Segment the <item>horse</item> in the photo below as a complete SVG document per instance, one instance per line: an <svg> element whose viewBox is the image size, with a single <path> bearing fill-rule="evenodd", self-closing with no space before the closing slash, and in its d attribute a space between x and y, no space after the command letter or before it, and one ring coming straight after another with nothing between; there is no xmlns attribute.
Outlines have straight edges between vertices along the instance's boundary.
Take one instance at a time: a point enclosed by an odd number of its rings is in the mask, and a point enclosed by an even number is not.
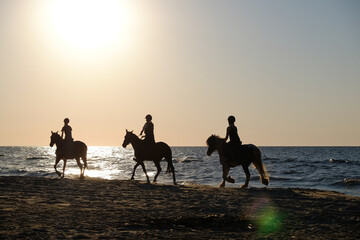
<svg viewBox="0 0 360 240"><path fill-rule="evenodd" d="M145 168L144 161L148 160L153 161L157 169L157 172L154 178L153 182L156 184L157 178L161 171L160 162L164 157L168 164L166 173L172 173L173 179L173 184L176 185L175 172L174 167L172 161L172 152L170 147L166 143L162 142L158 142L151 146L147 146L147 144L131 131L126 130L126 134L122 145L125 149L128 144L132 144L135 154L134 162L136 161L132 174L131 180L134 180L135 171L139 165L141 165L145 174L147 179L147 183L150 183L149 176L148 176Z"/></svg>
<svg viewBox="0 0 360 240"><path fill-rule="evenodd" d="M51 148L55 144L57 148L55 154L56 152L56 159L54 167L56 172L60 178L60 179L64 178L64 173L66 165L67 159L73 159L75 158L80 169L80 179L83 179L84 177L85 168L87 168L87 148L86 144L80 141L76 141L72 142L70 146L66 154L60 152L65 150L63 150L63 148L65 144L65 140L61 138L61 136L57 133L59 132L50 132L52 133L51 137L50 146ZM63 170L62 174L56 169L57 165L62 158L64 161ZM83 167L80 161L80 157L85 165Z"/></svg>
<svg viewBox="0 0 360 240"><path fill-rule="evenodd" d="M262 184L267 186L269 183L269 178L265 167L262 162L261 157L261 152L259 148L253 144L241 145L239 149L232 149L237 152L231 152L236 159L229 159L229 157L225 156L226 140L215 135L211 135L206 142L208 146L207 155L210 156L215 151L217 151L219 155L220 161L222 165L223 175L223 179L219 187L225 187L225 181L232 183L236 182L231 176L227 176L231 167L235 167L241 164L246 175L246 179L245 183L240 188L247 188L250 178L250 173L248 167L252 162L255 167L259 173Z"/></svg>

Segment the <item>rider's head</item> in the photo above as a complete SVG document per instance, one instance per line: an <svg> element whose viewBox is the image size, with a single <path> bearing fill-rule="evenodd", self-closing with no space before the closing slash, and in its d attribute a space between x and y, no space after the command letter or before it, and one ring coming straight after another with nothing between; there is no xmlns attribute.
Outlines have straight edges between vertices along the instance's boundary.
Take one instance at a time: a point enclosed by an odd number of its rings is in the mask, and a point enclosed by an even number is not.
<svg viewBox="0 0 360 240"><path fill-rule="evenodd" d="M147 121L151 121L152 120L152 116L149 114L148 115L147 114L145 118Z"/></svg>
<svg viewBox="0 0 360 240"><path fill-rule="evenodd" d="M65 124L68 124L69 123L69 119L67 118L65 118L64 121Z"/></svg>
<svg viewBox="0 0 360 240"><path fill-rule="evenodd" d="M235 117L231 115L231 116L228 117L228 121L230 125L231 124L235 123Z"/></svg>

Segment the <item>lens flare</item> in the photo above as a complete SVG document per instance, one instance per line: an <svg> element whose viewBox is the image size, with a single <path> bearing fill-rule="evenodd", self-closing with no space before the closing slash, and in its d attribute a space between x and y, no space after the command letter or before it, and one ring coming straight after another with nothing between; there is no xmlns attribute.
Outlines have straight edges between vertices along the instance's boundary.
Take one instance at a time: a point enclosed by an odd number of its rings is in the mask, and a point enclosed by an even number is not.
<svg viewBox="0 0 360 240"><path fill-rule="evenodd" d="M247 214L250 216L251 220L254 224L253 228L255 228L258 234L271 233L277 232L281 231L284 217L284 214L279 211L277 207L273 204L269 198L264 196L257 199L247 210Z"/></svg>
<svg viewBox="0 0 360 240"><path fill-rule="evenodd" d="M277 211L270 205L266 205L268 206L264 206L264 208L260 210L257 217L257 221L258 229L259 233L267 233L276 232L280 230L282 225L282 219L283 221L282 215Z"/></svg>

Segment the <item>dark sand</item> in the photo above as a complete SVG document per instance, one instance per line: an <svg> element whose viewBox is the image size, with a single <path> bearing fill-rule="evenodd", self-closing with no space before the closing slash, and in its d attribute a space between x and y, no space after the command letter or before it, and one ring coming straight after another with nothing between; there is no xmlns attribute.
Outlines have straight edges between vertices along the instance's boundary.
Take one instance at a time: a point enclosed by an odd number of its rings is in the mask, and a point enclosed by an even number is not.
<svg viewBox="0 0 360 240"><path fill-rule="evenodd" d="M155 185L132 181L112 181L93 179L82 180L17 177L0 177L0 239L62 239L66 238L77 239L106 239L110 238L127 239L164 239L168 238L179 239L357 239L360 235L360 198L333 192L305 189L254 188L247 189L229 188L222 189L206 186L187 186Z"/></svg>

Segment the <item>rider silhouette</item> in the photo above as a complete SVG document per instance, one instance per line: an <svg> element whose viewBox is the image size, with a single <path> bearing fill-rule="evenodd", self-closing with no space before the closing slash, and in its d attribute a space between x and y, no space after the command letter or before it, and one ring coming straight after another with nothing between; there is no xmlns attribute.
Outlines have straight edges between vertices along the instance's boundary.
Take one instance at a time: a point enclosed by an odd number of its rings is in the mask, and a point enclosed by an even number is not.
<svg viewBox="0 0 360 240"><path fill-rule="evenodd" d="M154 134L154 124L152 122L152 117L149 113L145 118L146 119L146 123L145 123L141 132L140 133L141 136L145 132L144 141L147 145L153 144L155 143Z"/></svg>
<svg viewBox="0 0 360 240"><path fill-rule="evenodd" d="M143 150L140 154L140 156L144 156L143 155L148 153L151 148L154 143L155 145L154 132L154 125L152 122L152 116L149 114L145 116L146 122L143 127L143 128L140 133L140 137L141 135L144 139L144 146ZM133 160L137 161L137 158L133 158ZM142 136L143 133L145 133L145 136Z"/></svg>
<svg viewBox="0 0 360 240"><path fill-rule="evenodd" d="M64 120L64 126L61 131L62 132L61 137L63 140L63 136L65 133L65 142L71 142L73 141L72 134L72 129L70 125L67 124L69 124L69 120L70 119L66 118Z"/></svg>
<svg viewBox="0 0 360 240"><path fill-rule="evenodd" d="M64 125L61 131L62 132L61 136L62 140L64 135L65 135L64 141L64 145L61 152L61 155L67 155L68 150L70 147L73 141L72 134L72 129L70 125L67 124L69 124L69 120L70 119L66 118L64 120Z"/></svg>
<svg viewBox="0 0 360 240"><path fill-rule="evenodd" d="M234 123L236 121L234 116L229 116L228 119L229 126L227 127L225 140L226 142L229 137L230 139L231 140L227 143L226 152L230 161L235 161L236 158L238 154L240 146L242 145L242 141L240 139L238 135L237 128Z"/></svg>

